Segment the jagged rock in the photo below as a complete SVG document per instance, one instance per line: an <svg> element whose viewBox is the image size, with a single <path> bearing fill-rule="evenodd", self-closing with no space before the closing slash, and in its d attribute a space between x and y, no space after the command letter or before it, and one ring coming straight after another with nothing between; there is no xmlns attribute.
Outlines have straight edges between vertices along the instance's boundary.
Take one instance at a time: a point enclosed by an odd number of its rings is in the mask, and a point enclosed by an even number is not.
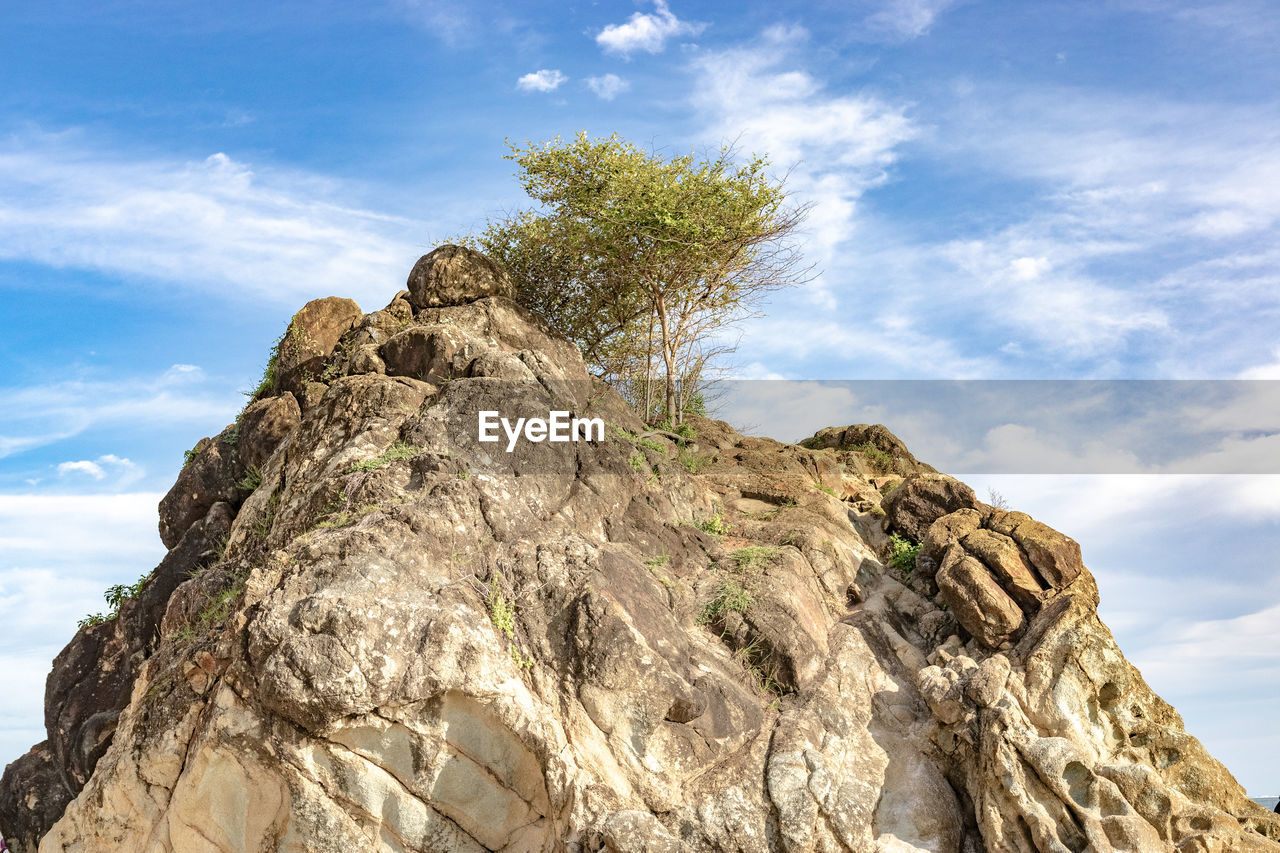
<svg viewBox="0 0 1280 853"><path fill-rule="evenodd" d="M295 314L277 346L275 392L288 391L299 396L301 402L306 403L302 393L306 384L319 378L340 340L363 316L357 303L350 299L335 297L326 297L309 302Z"/></svg>
<svg viewBox="0 0 1280 853"><path fill-rule="evenodd" d="M987 648L996 648L1013 636L1024 624L1023 612L979 561L953 546L946 554L936 578L940 596L963 627Z"/></svg>
<svg viewBox="0 0 1280 853"><path fill-rule="evenodd" d="M80 850L692 851L1105 851L1280 850L1280 819L1253 803L1125 660L1096 614L1097 587L1070 540L1025 516L993 512L953 479L915 470L883 500L891 528L923 543L911 585L884 566L885 524L826 490L879 505L861 451L809 449L741 435L722 422L691 417L695 441L636 440L645 427L585 366L577 349L502 295L428 308L414 296L353 322L326 360L324 381L301 386L300 423L270 451L259 452L260 486L192 516L198 498L166 499L167 529L187 531L158 580L101 632L83 631L76 654L87 694L110 693L114 735L73 713L82 734L10 766L0 786L0 821L25 853L43 832L43 853ZM512 451L476 440L477 411L541 417L554 407L616 424L603 441L518 444ZM73 770L92 773L69 805L46 792ZM195 542L235 512L224 548ZM200 464L232 473L246 462L210 454ZM62 696L81 689L65 666L52 679ZM871 428L847 439L879 448ZM44 809L32 818L19 810L29 796ZM194 553L194 576L170 587Z"/></svg>
<svg viewBox="0 0 1280 853"><path fill-rule="evenodd" d="M64 781L62 767L46 741L35 745L27 753L8 765L0 782L0 817L3 821L3 837L9 849L21 853L36 850L40 839L62 814L74 795Z"/></svg>
<svg viewBox="0 0 1280 853"><path fill-rule="evenodd" d="M301 412L296 399L292 394L287 393L253 402L245 409L241 418L236 450L239 458L245 468L261 468L283 440L289 436L300 423Z"/></svg>
<svg viewBox="0 0 1280 853"><path fill-rule="evenodd" d="M438 248L418 260L410 274L407 285L410 301L417 309L461 305L491 296L513 297L513 287L506 273L484 255L462 246L446 245Z"/></svg>
<svg viewBox="0 0 1280 853"><path fill-rule="evenodd" d="M989 530L976 530L964 536L960 541L965 550L985 565L1007 593L1025 610L1032 613L1038 610L1044 596L1044 591L1027 556L1012 539Z"/></svg>
<svg viewBox="0 0 1280 853"><path fill-rule="evenodd" d="M167 549L175 547L189 528L204 516L214 504L221 502L238 505L240 500L240 491L237 484L244 475L244 469L236 457L237 426L232 425L214 439L204 438L197 443L194 454L180 472L175 483L161 500L159 506L159 531L161 540Z"/></svg>
<svg viewBox="0 0 1280 853"><path fill-rule="evenodd" d="M963 508L977 509L981 507L972 490L966 485L948 476L940 474L915 474L905 478L901 485L888 494L882 503L890 527L917 542L924 539L929 528L937 519Z"/></svg>
<svg viewBox="0 0 1280 853"><path fill-rule="evenodd" d="M868 448L885 456L890 460L887 466L894 472L887 476L869 478L877 490L892 482L900 482L902 477L914 473L935 473L935 469L916 459L903 442L883 425L856 424L844 427L830 427L820 430L811 437L801 442L803 446L814 449L835 449L841 451L865 452ZM866 470L873 471L884 465L873 464Z"/></svg>
<svg viewBox="0 0 1280 853"><path fill-rule="evenodd" d="M1063 588L1072 582L1084 569L1079 544L1066 536L1021 512L1005 512L995 510L988 521L989 527L996 532L1012 538L1025 550L1032 564L1044 579L1055 589Z"/></svg>

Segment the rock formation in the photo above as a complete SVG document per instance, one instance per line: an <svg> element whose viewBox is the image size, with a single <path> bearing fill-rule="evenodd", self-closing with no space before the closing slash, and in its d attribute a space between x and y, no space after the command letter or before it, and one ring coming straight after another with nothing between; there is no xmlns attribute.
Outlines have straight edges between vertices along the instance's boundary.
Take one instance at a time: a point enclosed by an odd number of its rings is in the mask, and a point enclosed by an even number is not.
<svg viewBox="0 0 1280 853"><path fill-rule="evenodd" d="M1018 851L1280 851L1280 819L1252 801L1126 661L1097 614L1098 591L1074 541L1025 515L983 505L966 486L920 463L882 426L824 430L800 446L741 435L722 422L693 418L697 438L679 445L646 429L609 388L590 378L576 349L509 299L509 284L487 259L453 246L426 256L388 307L365 315L346 299L313 301L295 316L256 399L220 437L203 439L159 509L168 556L116 619L80 631L56 661L47 688L48 739L9 767L0 783L0 826L15 851L704 851ZM476 441L480 410L525 417L560 410L609 422L605 441L495 445ZM920 544L913 565L890 559L891 532Z"/></svg>

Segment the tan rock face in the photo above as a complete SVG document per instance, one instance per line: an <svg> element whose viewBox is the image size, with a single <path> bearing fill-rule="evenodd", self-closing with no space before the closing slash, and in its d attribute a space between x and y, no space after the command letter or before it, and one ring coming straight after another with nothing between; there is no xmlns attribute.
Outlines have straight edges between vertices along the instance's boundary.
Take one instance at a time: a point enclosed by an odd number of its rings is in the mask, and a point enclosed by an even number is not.
<svg viewBox="0 0 1280 853"><path fill-rule="evenodd" d="M100 707L62 702L50 741L10 767L0 784L0 820L15 850L66 851L653 851L856 851L868 853L1280 850L1280 819L1253 804L1125 660L1096 614L1097 588L1073 541L1022 514L993 511L956 480L915 468L876 487L860 446L900 450L874 428L824 430L830 446L805 448L740 435L723 423L694 418L700 474L690 475L666 438L654 445L611 432L603 442L520 444L510 454L475 440L476 411L543 416L553 408L606 419L634 436L645 429L610 390L589 378L577 350L500 294L431 308L422 288L369 315L349 317L297 396L259 400L240 423L263 439L243 448L216 440L203 445L162 509L174 547L149 590L117 620L79 634L50 677L60 696L102 695ZM890 530L923 542L912 577L885 567ZM263 478L251 492L238 488L251 459Z"/></svg>

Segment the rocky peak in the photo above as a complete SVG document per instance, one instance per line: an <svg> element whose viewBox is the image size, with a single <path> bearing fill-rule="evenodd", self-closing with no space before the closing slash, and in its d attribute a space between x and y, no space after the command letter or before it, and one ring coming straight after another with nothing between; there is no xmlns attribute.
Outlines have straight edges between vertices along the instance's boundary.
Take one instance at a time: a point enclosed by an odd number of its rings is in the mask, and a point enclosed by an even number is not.
<svg viewBox="0 0 1280 853"><path fill-rule="evenodd" d="M548 851L1103 851L1280 850L1280 819L1252 802L1127 662L1097 615L1097 587L1074 541L1023 514L983 505L965 485L922 464L883 426L826 429L800 446L740 434L725 423L695 417L693 442L650 433L611 389L590 377L576 349L509 298L509 284L484 257L444 246L415 265L408 288L372 314L332 298L307 304L278 346L274 374L234 425L200 442L159 509L168 556L115 618L80 631L54 663L47 694L48 739L9 767L0 783L0 826L13 850ZM478 441L479 411L526 417L560 411L608 423L603 439L500 445Z"/></svg>

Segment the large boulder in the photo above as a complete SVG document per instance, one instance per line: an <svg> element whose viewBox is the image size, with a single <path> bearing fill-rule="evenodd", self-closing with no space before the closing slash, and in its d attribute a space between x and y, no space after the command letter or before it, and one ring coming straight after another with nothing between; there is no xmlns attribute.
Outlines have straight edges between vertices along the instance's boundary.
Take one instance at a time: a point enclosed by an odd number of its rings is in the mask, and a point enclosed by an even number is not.
<svg viewBox="0 0 1280 853"><path fill-rule="evenodd" d="M295 314L277 346L275 391L291 391L296 395L301 395L307 384L321 377L326 364L343 336L361 320L363 315L358 304L349 298L326 297L309 302Z"/></svg>
<svg viewBox="0 0 1280 853"><path fill-rule="evenodd" d="M890 528L917 542L923 541L933 521L963 508L978 509L982 506L969 486L947 475L926 473L909 475L900 485L888 494L882 503Z"/></svg>
<svg viewBox="0 0 1280 853"><path fill-rule="evenodd" d="M1065 588L1084 570L1079 543L1022 512L1003 512L998 510L993 512L987 524L990 529L1013 539L1027 554L1031 563L1049 585L1056 589Z"/></svg>
<svg viewBox="0 0 1280 853"><path fill-rule="evenodd" d="M492 296L513 297L514 291L510 278L492 261L484 255L465 247L449 244L438 248L418 260L408 278L407 286L412 304L418 309L461 305Z"/></svg>
<svg viewBox="0 0 1280 853"><path fill-rule="evenodd" d="M284 439L288 437L300 424L301 412L296 398L289 392L254 402L246 408L241 416L236 449L240 460L246 468L261 468Z"/></svg>
<svg viewBox="0 0 1280 853"><path fill-rule="evenodd" d="M981 563L956 546L949 550L937 575L939 594L961 625L981 643L988 648L996 648L1010 639L1024 625L1024 616L1019 607Z"/></svg>
<svg viewBox="0 0 1280 853"><path fill-rule="evenodd" d="M237 425L231 425L215 438L203 438L198 442L190 459L180 472L176 481L159 503L159 535L166 548L174 548L189 528L204 516L215 503L224 502L237 506L241 495L237 484L244 475L244 467L237 462L236 451L239 431Z"/></svg>

